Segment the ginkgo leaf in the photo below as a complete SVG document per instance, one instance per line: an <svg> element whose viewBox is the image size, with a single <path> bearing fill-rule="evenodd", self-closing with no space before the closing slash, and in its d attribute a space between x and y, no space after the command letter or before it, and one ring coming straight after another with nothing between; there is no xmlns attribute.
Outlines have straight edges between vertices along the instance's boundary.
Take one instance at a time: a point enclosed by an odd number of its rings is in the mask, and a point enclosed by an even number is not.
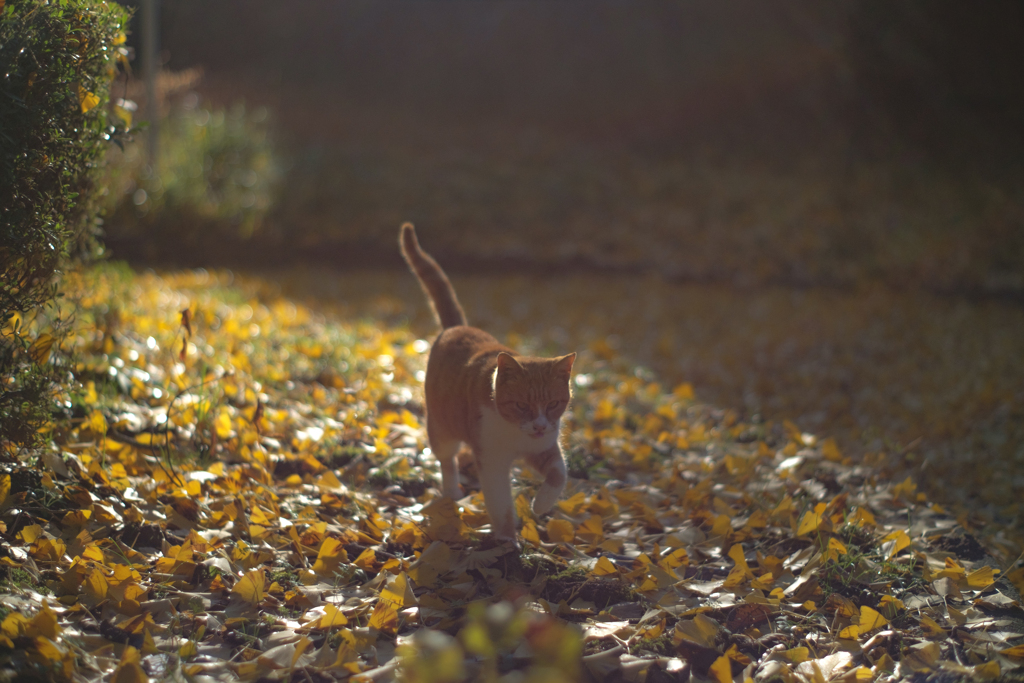
<svg viewBox="0 0 1024 683"><path fill-rule="evenodd" d="M752 588L755 588L759 590L771 590L773 584L775 580L773 575L770 573L766 573L753 579L750 584Z"/></svg>
<svg viewBox="0 0 1024 683"><path fill-rule="evenodd" d="M920 643L907 650L900 661L901 667L905 667L910 671L928 671L932 669L940 659L942 652L940 645L934 642Z"/></svg>
<svg viewBox="0 0 1024 683"><path fill-rule="evenodd" d="M904 497L908 498L912 497L917 488L916 484L912 481L911 477L908 476L903 482L893 487L892 492L894 498Z"/></svg>
<svg viewBox="0 0 1024 683"><path fill-rule="evenodd" d="M824 554L826 560L831 560L836 561L839 557L848 553L847 547L838 539L832 536L829 540L828 545Z"/></svg>
<svg viewBox="0 0 1024 683"><path fill-rule="evenodd" d="M93 568L87 575L85 580L82 585L82 594L86 601L91 604L96 604L107 598L109 587L105 574L97 568Z"/></svg>
<svg viewBox="0 0 1024 683"><path fill-rule="evenodd" d="M692 384L685 382L676 386L673 391L673 394L678 398L685 401L693 400L695 397L695 393Z"/></svg>
<svg viewBox="0 0 1024 683"><path fill-rule="evenodd" d="M991 567L985 566L969 573L966 576L967 585L971 588L976 589L983 589L993 584L995 581L994 571Z"/></svg>
<svg viewBox="0 0 1024 683"><path fill-rule="evenodd" d="M326 491L334 491L343 490L345 487L332 471L328 470L319 477L316 482L317 486Z"/></svg>
<svg viewBox="0 0 1024 683"><path fill-rule="evenodd" d="M317 574L321 576L334 576L339 570L340 565L348 560L348 555L340 540L332 537L327 537L323 541L319 550L317 558L312 570Z"/></svg>
<svg viewBox="0 0 1024 683"><path fill-rule="evenodd" d="M891 620L897 617L899 613L905 610L905 605L901 600L889 595L883 595L879 602L879 610L887 619Z"/></svg>
<svg viewBox="0 0 1024 683"><path fill-rule="evenodd" d="M54 344L56 340L51 334L42 332L29 349L29 354L33 361L41 365L46 363L50 356Z"/></svg>
<svg viewBox="0 0 1024 683"><path fill-rule="evenodd" d="M366 548L353 562L353 564L358 567L367 571L373 571L378 562L376 551L372 548Z"/></svg>
<svg viewBox="0 0 1024 683"><path fill-rule="evenodd" d="M82 113L87 113L98 105L101 99L96 95L79 85L78 88L78 93L80 105Z"/></svg>
<svg viewBox="0 0 1024 683"><path fill-rule="evenodd" d="M602 519L599 515L593 514L585 520L580 525L576 531L576 534L583 542L594 545L600 543L604 536Z"/></svg>
<svg viewBox="0 0 1024 683"><path fill-rule="evenodd" d="M972 674L979 680L992 680L1000 678L1002 674L1002 668L998 661L993 660L977 665L973 668Z"/></svg>
<svg viewBox="0 0 1024 683"><path fill-rule="evenodd" d="M215 427L217 435L220 439L227 439L231 437L233 433L232 423L230 411L226 406L222 406L215 420Z"/></svg>
<svg viewBox="0 0 1024 683"><path fill-rule="evenodd" d="M111 680L115 683L148 683L149 677L140 665L141 655L139 651L134 647L128 646L125 650Z"/></svg>
<svg viewBox="0 0 1024 683"><path fill-rule="evenodd" d="M823 441L821 446L822 454L827 460L834 462L841 462L843 457L834 438L829 437Z"/></svg>
<svg viewBox="0 0 1024 683"><path fill-rule="evenodd" d="M804 536L817 531L830 531L831 523L824 514L827 506L825 503L818 503L814 509L806 512L802 517L798 526L797 531L797 536Z"/></svg>
<svg viewBox="0 0 1024 683"><path fill-rule="evenodd" d="M732 521L729 515L725 514L719 514L713 518L712 528L709 533L710 538L716 538L727 539L732 533Z"/></svg>
<svg viewBox="0 0 1024 683"><path fill-rule="evenodd" d="M696 614L692 620L682 620L676 623L676 633L681 637L708 648L713 648L715 645L715 640L722 627L714 620L701 614Z"/></svg>
<svg viewBox="0 0 1024 683"><path fill-rule="evenodd" d="M1024 645L1016 645L999 651L1000 654L1006 657L1019 660L1024 660Z"/></svg>
<svg viewBox="0 0 1024 683"><path fill-rule="evenodd" d="M937 622L927 615L921 615L920 620L920 624L927 634L933 636L945 636L946 632Z"/></svg>
<svg viewBox="0 0 1024 683"><path fill-rule="evenodd" d="M878 525L878 522L874 521L874 516L870 511L858 506L850 516L850 522L859 526L874 526Z"/></svg>
<svg viewBox="0 0 1024 683"><path fill-rule="evenodd" d="M26 633L29 625L29 620L24 616L17 612L10 612L4 619L0 627L0 631L11 639L16 638Z"/></svg>
<svg viewBox="0 0 1024 683"><path fill-rule="evenodd" d="M602 576L615 575L619 573L618 569L607 557L603 556L597 559L597 562L593 570L594 574L598 576Z"/></svg>
<svg viewBox="0 0 1024 683"><path fill-rule="evenodd" d="M717 683L732 683L732 667L730 658L725 656L721 656L709 667L708 677Z"/></svg>
<svg viewBox="0 0 1024 683"><path fill-rule="evenodd" d="M727 553L730 559L732 559L735 564L735 568L743 573L747 578L753 578L754 576L753 572L751 571L745 558L743 547L739 544L734 544Z"/></svg>
<svg viewBox="0 0 1024 683"><path fill-rule="evenodd" d="M858 614L858 608L851 600L837 593L833 593L828 596L823 608L828 612L837 614L840 618L851 618Z"/></svg>
<svg viewBox="0 0 1024 683"><path fill-rule="evenodd" d="M34 639L34 645L35 653L40 657L45 660L49 668L63 672L66 677L71 671L72 662L67 650L50 639L43 636L39 636Z"/></svg>
<svg viewBox="0 0 1024 683"><path fill-rule="evenodd" d="M32 544L43 535L43 530L41 526L37 524L31 524L24 527L18 532L17 536L24 544Z"/></svg>
<svg viewBox="0 0 1024 683"><path fill-rule="evenodd" d="M819 683L840 679L840 677L849 667L852 657L850 653L843 651L839 651L821 658L813 659L803 662L796 667L795 671L802 680L807 680Z"/></svg>
<svg viewBox="0 0 1024 683"><path fill-rule="evenodd" d="M396 632L398 625L398 613L394 606L384 601L380 601L375 606L369 620L369 626L382 632L392 634Z"/></svg>
<svg viewBox="0 0 1024 683"><path fill-rule="evenodd" d="M340 628L348 623L348 619L336 605L328 603L324 606L325 614L321 616L317 625L322 629Z"/></svg>
<svg viewBox="0 0 1024 683"><path fill-rule="evenodd" d="M1005 574L1005 578L1011 582L1018 590L1018 592L1024 591L1024 567L1019 567L1010 571Z"/></svg>
<svg viewBox="0 0 1024 683"><path fill-rule="evenodd" d="M381 591L380 598L383 602L387 602L399 610L414 606L418 603L406 575L403 571L389 581L386 588Z"/></svg>
<svg viewBox="0 0 1024 683"><path fill-rule="evenodd" d="M857 623L846 628L841 631L840 637L846 639L855 639L862 635L866 634L887 624L888 620L881 614L872 608L862 605L859 612Z"/></svg>
<svg viewBox="0 0 1024 683"><path fill-rule="evenodd" d="M579 492L566 499L559 501L556 506L570 516L578 516L586 504L587 495L582 492Z"/></svg>
<svg viewBox="0 0 1024 683"><path fill-rule="evenodd" d="M51 640L56 640L63 630L59 625L57 616L49 606L45 600L40 609L29 622L25 632L28 637L43 637Z"/></svg>
<svg viewBox="0 0 1024 683"><path fill-rule="evenodd" d="M546 528L548 536L550 542L558 542L571 543L575 537L575 530L573 524L567 520L557 519L552 518L548 523Z"/></svg>
<svg viewBox="0 0 1024 683"><path fill-rule="evenodd" d="M274 524L276 516L274 516L258 506L253 506L249 514L249 519L251 523L263 526L270 526Z"/></svg>
<svg viewBox="0 0 1024 683"><path fill-rule="evenodd" d="M676 569L679 567L689 565L689 557L685 548L677 548L670 553L661 560L660 564L670 569Z"/></svg>
<svg viewBox="0 0 1024 683"><path fill-rule="evenodd" d="M793 499L787 495L780 501L772 511L772 516L776 517L794 512L794 508Z"/></svg>
<svg viewBox="0 0 1024 683"><path fill-rule="evenodd" d="M468 537L468 528L462 520L454 501L447 497L443 497L434 500L423 509L423 514L429 517L429 522L426 528L427 535L432 541L461 542Z"/></svg>
<svg viewBox="0 0 1024 683"><path fill-rule="evenodd" d="M113 107L113 111L116 116L121 119L126 128L131 128L133 119L133 113L131 109L126 106L122 106L121 104L115 104Z"/></svg>
<svg viewBox="0 0 1024 683"><path fill-rule="evenodd" d="M540 545L541 541L536 525L533 520L524 520L524 523L521 532L522 539L536 547Z"/></svg>
<svg viewBox="0 0 1024 683"><path fill-rule="evenodd" d="M267 594L265 589L266 581L265 572L261 569L257 569L246 573L237 581L232 589L232 594L237 595L251 605L256 606L262 603Z"/></svg>
<svg viewBox="0 0 1024 683"><path fill-rule="evenodd" d="M853 624L842 629L839 634L839 639L856 640L861 634L860 628L857 624Z"/></svg>
<svg viewBox="0 0 1024 683"><path fill-rule="evenodd" d="M105 435L108 430L108 424L106 418L100 410L93 410L90 414L87 424L90 430L99 435Z"/></svg>
<svg viewBox="0 0 1024 683"><path fill-rule="evenodd" d="M880 548L885 555L887 559L893 557L900 552L911 545L911 540L906 531L899 529L883 537Z"/></svg>

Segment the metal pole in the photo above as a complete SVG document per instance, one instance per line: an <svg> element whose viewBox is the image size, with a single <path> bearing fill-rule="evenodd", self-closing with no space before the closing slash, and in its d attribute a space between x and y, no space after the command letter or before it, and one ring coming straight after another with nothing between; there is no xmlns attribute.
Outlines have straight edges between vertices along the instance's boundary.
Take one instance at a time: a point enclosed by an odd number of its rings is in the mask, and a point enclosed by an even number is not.
<svg viewBox="0 0 1024 683"><path fill-rule="evenodd" d="M143 75L146 86L146 118L149 124L147 139L148 163L155 174L159 154L158 143L159 121L160 112L157 97L156 80L159 69L158 59L159 51L159 0L141 0L141 13L142 34L141 39Z"/></svg>

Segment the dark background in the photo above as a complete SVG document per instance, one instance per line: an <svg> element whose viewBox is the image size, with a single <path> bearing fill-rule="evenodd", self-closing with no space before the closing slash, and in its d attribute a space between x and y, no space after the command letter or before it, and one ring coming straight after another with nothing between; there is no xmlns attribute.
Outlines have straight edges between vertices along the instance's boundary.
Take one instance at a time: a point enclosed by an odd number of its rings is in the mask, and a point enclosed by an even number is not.
<svg viewBox="0 0 1024 683"><path fill-rule="evenodd" d="M973 162L982 167L1020 162L1024 127L1024 5L1008 0L975 5L952 1L803 3L799 2L471 2L467 1L301 2L163 0L161 41L171 70L200 65L212 76L230 78L255 93L299 89L309 92L307 106L331 106L343 101L366 107L408 109L429 120L472 122L495 120L548 127L585 139L655 146L662 154L712 147L711 152L789 157L830 143L850 157L889 155L894 147L953 163Z"/></svg>
<svg viewBox="0 0 1024 683"><path fill-rule="evenodd" d="M845 287L876 281L892 286L1024 299L1024 34L1024 4L1006 1L973 6L955 2L462 2L282 2L165 0L160 4L163 65L170 73L199 68L203 106L267 106L284 179L262 228L252 239L226 241L214 230L110 231L112 252L134 260L182 265L278 266L296 264L401 266L391 242L397 225L408 219L431 233L434 251L456 271L583 269L636 273L653 271L677 281Z"/></svg>

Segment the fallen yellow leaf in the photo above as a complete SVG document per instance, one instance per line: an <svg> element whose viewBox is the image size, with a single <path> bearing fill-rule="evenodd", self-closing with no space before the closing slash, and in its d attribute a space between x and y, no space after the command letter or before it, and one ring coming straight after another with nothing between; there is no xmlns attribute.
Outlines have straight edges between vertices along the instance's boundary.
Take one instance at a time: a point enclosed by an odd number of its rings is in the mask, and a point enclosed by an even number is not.
<svg viewBox="0 0 1024 683"><path fill-rule="evenodd" d="M369 621L369 626L378 630L384 633L393 634L397 631L398 623L398 611L390 604L383 601L378 601L374 608Z"/></svg>
<svg viewBox="0 0 1024 683"><path fill-rule="evenodd" d="M709 678L718 683L732 683L731 662L730 658L723 655L717 659L709 668Z"/></svg>
<svg viewBox="0 0 1024 683"><path fill-rule="evenodd" d="M817 531L827 531L831 530L831 523L825 514L827 506L825 503L818 503L813 510L808 510L802 517L798 526L797 533L798 536L804 536Z"/></svg>
<svg viewBox="0 0 1024 683"><path fill-rule="evenodd" d="M317 626L322 629L327 629L338 628L347 624L348 620L341 610L335 605L331 603L327 603L324 607L325 611L324 615L320 617Z"/></svg>
<svg viewBox="0 0 1024 683"><path fill-rule="evenodd" d="M245 574L233 587L232 593L237 595L250 604L256 606L260 604L266 596L265 586L266 582L266 577L263 569L255 569Z"/></svg>
<svg viewBox="0 0 1024 683"><path fill-rule="evenodd" d="M575 536L575 531L572 523L567 520L557 519L550 519L547 525L547 533L550 542L559 542L572 543Z"/></svg>
<svg viewBox="0 0 1024 683"><path fill-rule="evenodd" d="M407 576L403 571L392 579L388 584L386 588L381 591L380 596L381 600L392 605L398 610L412 607L417 605L417 601Z"/></svg>

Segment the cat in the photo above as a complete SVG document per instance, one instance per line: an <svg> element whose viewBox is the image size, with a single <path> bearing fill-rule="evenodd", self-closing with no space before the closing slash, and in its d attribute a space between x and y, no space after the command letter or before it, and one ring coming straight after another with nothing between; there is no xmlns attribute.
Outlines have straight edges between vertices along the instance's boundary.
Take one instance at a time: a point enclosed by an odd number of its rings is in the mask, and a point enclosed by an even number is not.
<svg viewBox="0 0 1024 683"><path fill-rule="evenodd" d="M516 542L517 523L511 489L511 468L513 461L522 458L545 478L532 503L534 514L544 514L554 506L566 484L566 466L559 441L561 419L571 399L571 372L576 353L553 358L521 356L484 331L468 325L465 314L445 273L431 256L421 250L412 224L402 224L399 243L402 255L418 279L442 329L429 352L425 383L427 433L431 450L440 462L443 495L454 500L461 496L457 455L461 442L469 445L478 466L480 483L495 538Z"/></svg>

